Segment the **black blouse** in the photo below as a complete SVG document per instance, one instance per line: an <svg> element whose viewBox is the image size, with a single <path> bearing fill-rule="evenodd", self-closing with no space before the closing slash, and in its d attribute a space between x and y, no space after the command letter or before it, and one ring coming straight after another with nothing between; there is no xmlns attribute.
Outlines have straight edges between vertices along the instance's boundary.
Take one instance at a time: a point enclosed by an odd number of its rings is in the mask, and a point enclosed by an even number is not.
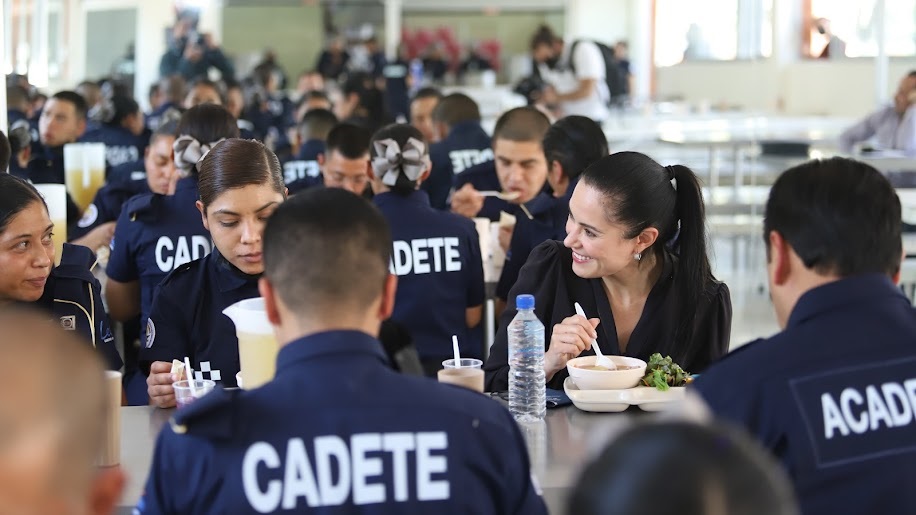
<svg viewBox="0 0 916 515"><path fill-rule="evenodd" d="M631 335L625 352L620 352L616 329L608 298L601 279L582 279L573 272L571 251L558 241L547 241L535 248L521 271L508 299L511 304L519 293L535 295L535 313L545 326L545 352L554 326L575 313L574 303L579 301L588 317L600 317L597 342L605 354L622 355L639 358L645 361L655 352L670 356L688 372L697 373L725 354L729 346L732 312L729 290L724 283L710 279L705 293L694 306L686 308L695 312L693 335L689 343L673 340L680 316L679 285L676 274L677 257L666 252L663 272L650 292L639 320ZM502 314L497 335L484 368L487 392L508 390L508 326L517 311L507 308ZM563 368L547 384L548 388L561 389L568 372ZM594 350L587 350L581 355L594 355Z"/></svg>

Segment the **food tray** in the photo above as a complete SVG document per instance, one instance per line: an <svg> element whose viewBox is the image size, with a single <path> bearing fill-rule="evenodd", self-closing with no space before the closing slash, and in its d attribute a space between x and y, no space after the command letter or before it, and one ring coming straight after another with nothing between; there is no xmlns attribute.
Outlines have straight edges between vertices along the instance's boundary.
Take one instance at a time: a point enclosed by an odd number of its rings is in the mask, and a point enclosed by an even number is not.
<svg viewBox="0 0 916 515"><path fill-rule="evenodd" d="M666 391L660 391L653 387L639 386L633 388L617 390L580 390L572 378L567 378L564 382L564 390L575 406L581 410L592 412L621 412L634 405L645 411L661 411L672 408L684 400L686 391L684 387L673 387Z"/></svg>

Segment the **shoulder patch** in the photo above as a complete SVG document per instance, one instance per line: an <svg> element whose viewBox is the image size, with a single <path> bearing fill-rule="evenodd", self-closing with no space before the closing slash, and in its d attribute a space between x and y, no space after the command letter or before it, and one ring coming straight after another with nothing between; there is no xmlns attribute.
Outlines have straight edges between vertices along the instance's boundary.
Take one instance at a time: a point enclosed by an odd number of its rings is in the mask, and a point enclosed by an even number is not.
<svg viewBox="0 0 916 515"><path fill-rule="evenodd" d="M98 218L99 211L95 203L89 205L81 219L77 222L77 226L81 228L85 228L90 226L95 223Z"/></svg>
<svg viewBox="0 0 916 515"><path fill-rule="evenodd" d="M146 326L146 340L145 345L147 349L151 348L155 340L155 334L156 334L154 322L153 322L152 318L148 318Z"/></svg>
<svg viewBox="0 0 916 515"><path fill-rule="evenodd" d="M60 322L61 326L64 330L71 331L76 331L76 319L75 315L69 315L60 317Z"/></svg>

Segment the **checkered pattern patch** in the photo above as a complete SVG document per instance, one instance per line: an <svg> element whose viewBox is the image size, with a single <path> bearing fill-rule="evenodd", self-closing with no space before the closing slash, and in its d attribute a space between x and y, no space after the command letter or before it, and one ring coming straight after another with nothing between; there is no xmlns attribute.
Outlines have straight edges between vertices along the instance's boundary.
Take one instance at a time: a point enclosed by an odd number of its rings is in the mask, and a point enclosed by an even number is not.
<svg viewBox="0 0 916 515"><path fill-rule="evenodd" d="M200 369L194 372L196 380L206 380L221 381L221 375L220 370L211 370L211 365L210 361L200 362Z"/></svg>

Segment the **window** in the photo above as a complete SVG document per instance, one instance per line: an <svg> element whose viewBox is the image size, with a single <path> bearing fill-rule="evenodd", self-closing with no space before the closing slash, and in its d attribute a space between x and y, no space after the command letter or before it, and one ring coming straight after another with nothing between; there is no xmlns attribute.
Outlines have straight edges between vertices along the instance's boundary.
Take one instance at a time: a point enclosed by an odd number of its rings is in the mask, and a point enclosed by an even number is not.
<svg viewBox="0 0 916 515"><path fill-rule="evenodd" d="M845 57L873 57L877 55L878 48L877 35L878 20L875 11L877 0L810 0L811 6L807 51L808 57L820 57L827 46L830 33L835 37L830 56L834 58L833 49L845 49ZM885 48L889 56L916 56L916 0L885 0ZM827 29L823 35L818 30L819 26ZM820 19L827 19L826 27Z"/></svg>
<svg viewBox="0 0 916 515"><path fill-rule="evenodd" d="M654 61L656 66L671 66L684 61L694 61L749 59L769 56L772 51L772 0L695 0L688 2L681 0L656 0L655 51Z"/></svg>

